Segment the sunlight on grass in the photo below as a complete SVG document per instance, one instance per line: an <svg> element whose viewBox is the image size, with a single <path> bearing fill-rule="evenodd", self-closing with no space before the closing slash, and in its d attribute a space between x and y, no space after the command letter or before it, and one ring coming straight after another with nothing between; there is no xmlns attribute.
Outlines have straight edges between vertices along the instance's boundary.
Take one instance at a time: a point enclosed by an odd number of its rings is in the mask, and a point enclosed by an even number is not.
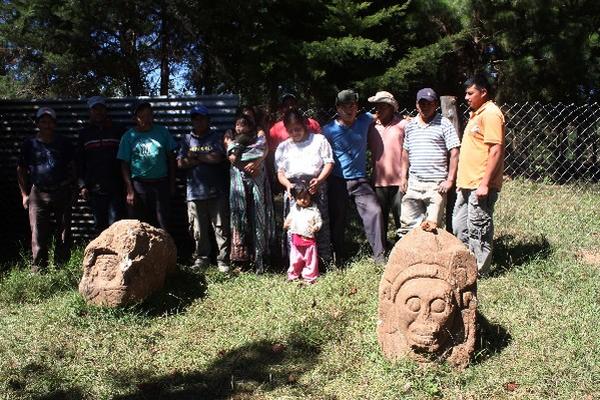
<svg viewBox="0 0 600 400"><path fill-rule="evenodd" d="M77 293L81 261L81 249L66 267L32 276L25 265L15 266L0 277L0 399L158 399L376 399L405 398L409 399L598 398L600 394L600 341L596 332L600 315L600 266L588 264L574 257L579 248L600 248L598 213L600 205L599 187L573 188L510 181L503 191L497 206L497 237L492 276L479 282L479 327L478 346L471 366L460 373L445 365L421 367L407 360L392 364L383 357L376 340L377 289L382 269L361 256L344 269L327 272L315 286L303 287L286 282L283 272L257 276L251 273L228 277L211 269L206 276L184 270L172 277L166 289L144 304L115 310L88 306ZM559 196L560 203L531 202L532 192L539 196Z"/></svg>

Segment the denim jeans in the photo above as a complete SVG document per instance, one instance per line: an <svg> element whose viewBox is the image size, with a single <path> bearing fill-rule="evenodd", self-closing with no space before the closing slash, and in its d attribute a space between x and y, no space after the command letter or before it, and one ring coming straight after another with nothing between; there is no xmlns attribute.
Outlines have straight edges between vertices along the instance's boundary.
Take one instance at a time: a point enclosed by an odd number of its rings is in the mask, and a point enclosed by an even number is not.
<svg viewBox="0 0 600 400"><path fill-rule="evenodd" d="M453 213L453 233L474 253L477 260L478 268L481 273L488 272L491 262L493 234L494 229L493 222L493 216L494 206L498 197L498 191L494 189L490 189L487 197L480 199L475 195L476 190L464 189L457 190L457 197Z"/></svg>

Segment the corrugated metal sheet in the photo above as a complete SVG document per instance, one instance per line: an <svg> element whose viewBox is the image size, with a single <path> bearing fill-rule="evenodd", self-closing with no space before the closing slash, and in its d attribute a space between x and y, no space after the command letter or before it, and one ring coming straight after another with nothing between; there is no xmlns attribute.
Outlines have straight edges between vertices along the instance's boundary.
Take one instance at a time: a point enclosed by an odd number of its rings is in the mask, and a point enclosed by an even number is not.
<svg viewBox="0 0 600 400"><path fill-rule="evenodd" d="M38 108L45 106L52 107L57 113L57 132L76 141L77 132L87 122L89 113L85 99L57 99L53 100L33 100L29 101L15 100L0 101L0 189L2 193L0 202L2 227L0 231L0 245L5 251L16 252L29 240L28 216L22 206L16 178L16 167L21 143L25 137L35 133L35 113ZM171 98L167 97L108 98L107 102L112 119L126 126L132 126L133 122L130 110L133 104L140 99L148 100L153 105L156 123L166 126L174 136L178 140L191 129L189 111L193 105L202 104L208 107L211 113L211 126L218 131L224 131L232 126L239 99L237 95L208 96ZM187 241L187 224L184 199L184 176L180 173L178 177L178 191L173 201L173 233L178 241ZM76 239L86 240L93 236L92 228L93 223L89 208L84 200L78 199L73 211L73 234Z"/></svg>

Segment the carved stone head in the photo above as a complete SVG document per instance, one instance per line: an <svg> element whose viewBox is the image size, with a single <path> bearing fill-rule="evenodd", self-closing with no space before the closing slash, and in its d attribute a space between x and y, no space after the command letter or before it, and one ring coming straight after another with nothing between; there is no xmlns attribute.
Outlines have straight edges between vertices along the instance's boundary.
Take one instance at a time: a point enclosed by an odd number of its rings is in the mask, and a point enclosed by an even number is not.
<svg viewBox="0 0 600 400"><path fill-rule="evenodd" d="M174 271L176 264L177 251L174 242L167 232L137 220L121 220L113 224L87 245L84 253L83 268L83 274L79 287L79 291L88 302L111 307L134 303L142 301L154 292L162 288L167 274Z"/></svg>
<svg viewBox="0 0 600 400"><path fill-rule="evenodd" d="M385 355L391 359L408 356L420 362L448 360L453 366L464 367L468 364L475 342L476 294L477 265L474 257L459 240L441 229L429 233L417 227L396 244L391 254L379 287L379 318L377 330L379 342Z"/></svg>

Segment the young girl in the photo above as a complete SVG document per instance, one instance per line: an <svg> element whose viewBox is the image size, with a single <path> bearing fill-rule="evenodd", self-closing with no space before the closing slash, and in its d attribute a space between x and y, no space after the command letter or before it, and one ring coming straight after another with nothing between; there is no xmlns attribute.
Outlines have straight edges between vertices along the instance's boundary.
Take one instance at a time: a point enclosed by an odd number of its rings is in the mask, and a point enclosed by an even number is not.
<svg viewBox="0 0 600 400"><path fill-rule="evenodd" d="M319 276L318 263L318 255L315 237L316 233L321 229L322 223L321 215L317 207L312 204L311 196L307 187L301 184L298 184L291 188L291 195L295 198L295 203L291 208L284 222L284 229L288 229L291 235L290 246L290 265L288 271L288 281L297 280L301 275L306 283L314 283L315 279Z"/></svg>
<svg viewBox="0 0 600 400"><path fill-rule="evenodd" d="M231 242L230 261L240 263L253 263L257 273L262 273L264 269L264 258L269 255L275 235L272 198L263 163L267 151L265 135L257 134L254 121L246 116L242 115L236 119L235 130L226 132L225 141L228 158L231 164L230 197L230 212Z"/></svg>
<svg viewBox="0 0 600 400"><path fill-rule="evenodd" d="M318 232L317 241L319 256L322 262L322 266L326 266L331 263L332 259L328 211L327 188L326 181L334 166L334 161L330 144L324 136L311 132L308 127L306 118L297 110L287 110L283 117L283 123L290 137L278 145L275 156L275 160L279 181L286 190L284 194L284 216L287 210L294 206L294 199L290 195L290 188L297 183L303 183L307 186L315 205L319 209L323 223L322 229ZM286 235L284 242L283 250L287 252L289 248L289 235Z"/></svg>

